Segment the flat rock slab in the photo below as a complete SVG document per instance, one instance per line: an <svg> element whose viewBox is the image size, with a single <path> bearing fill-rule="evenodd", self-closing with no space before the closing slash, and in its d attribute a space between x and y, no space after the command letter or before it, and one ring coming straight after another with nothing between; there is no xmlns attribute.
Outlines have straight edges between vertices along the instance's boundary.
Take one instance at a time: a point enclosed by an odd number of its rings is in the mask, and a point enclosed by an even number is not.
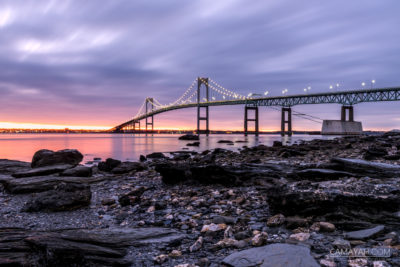
<svg viewBox="0 0 400 267"><path fill-rule="evenodd" d="M373 228L356 231L349 232L345 233L345 237L348 239L367 239L372 237L378 234L383 232L385 228L383 225L380 225Z"/></svg>
<svg viewBox="0 0 400 267"><path fill-rule="evenodd" d="M67 183L63 183L58 185L56 189L36 194L37 195L32 196L32 199L25 204L22 210L27 212L50 211L65 211L74 210L90 205L91 197L91 193L90 186L86 184Z"/></svg>
<svg viewBox="0 0 400 267"><path fill-rule="evenodd" d="M253 248L237 252L230 255L223 260L223 263L235 267L251 267L255 266L266 267L297 267L299 266L316 267L320 266L311 255L309 248L303 246L286 244L271 244L263 247Z"/></svg>
<svg viewBox="0 0 400 267"><path fill-rule="evenodd" d="M18 172L22 172L27 171L31 169L30 164L31 163L19 161L14 160L0 159L0 174L10 174Z"/></svg>
<svg viewBox="0 0 400 267"><path fill-rule="evenodd" d="M333 158L331 161L339 166L342 170L355 173L377 178L396 177L400 177L400 166L398 165L383 163L379 163L363 160L358 159L338 158Z"/></svg>
<svg viewBox="0 0 400 267"><path fill-rule="evenodd" d="M296 176L302 179L306 179L314 181L335 180L344 177L353 177L357 176L357 175L347 172L334 170L326 169L321 169L315 168L313 169L307 169L298 171L291 174L292 177L296 177Z"/></svg>
<svg viewBox="0 0 400 267"><path fill-rule="evenodd" d="M134 171L140 171L145 169L143 164L138 162L122 162L121 164L111 170L112 173L115 174L121 174L128 173Z"/></svg>
<svg viewBox="0 0 400 267"><path fill-rule="evenodd" d="M48 175L62 172L66 170L74 167L74 165L66 164L59 164L57 165L47 166L35 168L27 171L14 173L12 175L13 177L18 178L28 177L39 176Z"/></svg>
<svg viewBox="0 0 400 267"><path fill-rule="evenodd" d="M76 166L76 167L69 169L66 170L61 173L60 172L60 176L64 176L81 177L88 177L92 176L92 169L91 167L83 166Z"/></svg>
<svg viewBox="0 0 400 267"><path fill-rule="evenodd" d="M36 192L40 192L49 190L54 189L54 187L62 183L90 183L105 180L111 178L106 176L92 177L71 177L49 176L43 176L24 178L12 178L5 176L0 176L0 182L8 192L16 194L31 193Z"/></svg>
<svg viewBox="0 0 400 267"><path fill-rule="evenodd" d="M11 266L42 266L44 262L48 266L132 266L133 259L126 256L128 247L148 245L151 243L160 244L160 243L169 244L172 242L178 242L186 236L175 230L163 228L124 228L102 229L82 229L58 231L36 232L23 229L9 229L0 229L0 264Z"/></svg>

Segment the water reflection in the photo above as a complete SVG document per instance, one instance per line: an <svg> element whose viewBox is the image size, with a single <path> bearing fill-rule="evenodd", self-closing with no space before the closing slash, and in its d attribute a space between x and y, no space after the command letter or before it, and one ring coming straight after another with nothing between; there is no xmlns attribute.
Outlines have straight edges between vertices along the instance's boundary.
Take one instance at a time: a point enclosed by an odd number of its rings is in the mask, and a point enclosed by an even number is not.
<svg viewBox="0 0 400 267"><path fill-rule="evenodd" d="M187 147L186 144L194 141L187 141L177 140L180 135L162 134L149 135L141 134L0 134L0 158L15 159L17 160L30 161L34 153L40 149L61 150L59 149L73 148L77 149L83 153L86 161L93 160L94 157L99 157L103 159L110 157L122 160L137 160L141 154L145 155L154 152L166 152L182 150L184 148L189 150L200 151L217 147L235 150L244 146L254 146L259 144L272 145L273 141L281 141L285 143L291 144L300 140L323 139L329 139L333 136L325 137L314 135L295 135L291 136L269 135L252 136L234 135L211 135L207 136L203 135L200 138L200 147ZM234 145L219 144L218 141L223 139L233 141Z"/></svg>

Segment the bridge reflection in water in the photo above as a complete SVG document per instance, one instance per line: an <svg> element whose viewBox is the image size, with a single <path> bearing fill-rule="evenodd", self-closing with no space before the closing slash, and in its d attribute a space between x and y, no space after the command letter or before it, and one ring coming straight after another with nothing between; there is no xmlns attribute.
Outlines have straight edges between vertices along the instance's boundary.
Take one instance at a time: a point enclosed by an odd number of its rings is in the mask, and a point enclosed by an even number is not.
<svg viewBox="0 0 400 267"><path fill-rule="evenodd" d="M317 104L342 104L341 122L354 122L354 116L353 105L360 103L367 102L396 101L400 100L400 87L371 89L367 90L340 91L336 92L295 95L289 95L274 97L260 96L262 97L245 96L225 88L210 78L197 77L192 83L186 91L174 102L164 105L154 98L147 97L138 112L132 119L117 126L110 130L114 132L142 132L140 121L145 120L145 132L154 132L154 115L174 110L197 107L197 133L209 134L209 106L244 105L245 109L244 116L244 134L259 134L259 116L258 108L261 106L275 107L280 107L281 113L281 135L292 135L292 114L301 117L320 122L323 120L315 116L294 112L291 108L296 105ZM254 131L249 131L249 123L254 123ZM201 129L201 121L205 121L205 129Z"/></svg>

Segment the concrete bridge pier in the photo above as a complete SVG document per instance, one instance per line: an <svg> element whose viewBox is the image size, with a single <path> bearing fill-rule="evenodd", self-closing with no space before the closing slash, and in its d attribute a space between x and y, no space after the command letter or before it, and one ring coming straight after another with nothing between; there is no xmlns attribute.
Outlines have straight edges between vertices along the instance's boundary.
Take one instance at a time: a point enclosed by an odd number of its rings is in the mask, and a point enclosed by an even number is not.
<svg viewBox="0 0 400 267"><path fill-rule="evenodd" d="M292 111L290 107L282 107L281 116L281 136L285 136L286 135L291 136L292 134ZM286 124L287 126L287 131L286 128Z"/></svg>
<svg viewBox="0 0 400 267"><path fill-rule="evenodd" d="M341 120L324 120L323 123L321 133L323 135L357 135L362 133L362 123L360 122L354 121L354 109L352 105L343 105L341 108Z"/></svg>
<svg viewBox="0 0 400 267"><path fill-rule="evenodd" d="M198 77L197 80L197 134L199 135L202 133L206 133L204 134L209 135L209 106L202 106L201 103L201 85L205 84L204 85L206 90L206 96L205 98L207 103L209 100L209 82L208 84L209 79L208 78L204 78ZM201 130L201 121L205 121L206 123L206 128L205 130ZM201 114L203 109L204 111L205 109L205 114L202 116Z"/></svg>
<svg viewBox="0 0 400 267"><path fill-rule="evenodd" d="M259 115L258 108L256 105L255 107L251 106L245 106L244 121L244 135L246 136L249 134L255 134L257 137L259 134ZM253 131L249 131L248 128L248 123L254 121L255 126L255 130ZM249 111L252 111L250 110L254 110L254 118L249 118Z"/></svg>

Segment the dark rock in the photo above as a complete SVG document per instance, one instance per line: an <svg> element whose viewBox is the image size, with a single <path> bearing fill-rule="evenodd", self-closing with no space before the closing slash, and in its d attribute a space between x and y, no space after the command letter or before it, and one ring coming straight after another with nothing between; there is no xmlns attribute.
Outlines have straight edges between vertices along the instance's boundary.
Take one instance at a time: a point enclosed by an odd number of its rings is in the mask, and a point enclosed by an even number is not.
<svg viewBox="0 0 400 267"><path fill-rule="evenodd" d="M139 157L140 162L145 162L146 161L146 157L144 155L140 155L140 159Z"/></svg>
<svg viewBox="0 0 400 267"><path fill-rule="evenodd" d="M140 200L141 195L148 189L147 187L139 186L137 187L135 187L134 190L133 190L126 194L121 195L118 200L122 207L123 206L132 205L139 202Z"/></svg>
<svg viewBox="0 0 400 267"><path fill-rule="evenodd" d="M388 154L385 148L383 147L375 146L371 146L365 151L364 155L364 159L369 160L375 159L377 158L381 158L387 155Z"/></svg>
<svg viewBox="0 0 400 267"><path fill-rule="evenodd" d="M345 177L354 177L358 175L356 175L348 172L325 169L319 169L315 168L317 169L310 169L300 170L295 172L290 175L291 178L295 178L306 179L314 181L334 180Z"/></svg>
<svg viewBox="0 0 400 267"><path fill-rule="evenodd" d="M185 145L187 146L199 146L200 144L200 142L192 142L194 143L189 143Z"/></svg>
<svg viewBox="0 0 400 267"><path fill-rule="evenodd" d="M4 159L0 159L0 174L10 174L18 172L23 172L27 171L31 169L30 164L31 163L26 162L11 160Z"/></svg>
<svg viewBox="0 0 400 267"><path fill-rule="evenodd" d="M156 152L146 155L146 158L149 159L163 159L167 157L162 153L160 152Z"/></svg>
<svg viewBox="0 0 400 267"><path fill-rule="evenodd" d="M288 148L283 148L279 154L279 156L285 158L299 156L303 156L307 154L306 152L301 151L293 149Z"/></svg>
<svg viewBox="0 0 400 267"><path fill-rule="evenodd" d="M383 232L385 228L383 225L380 225L373 228L356 231L348 232L344 234L345 237L349 239L361 239L359 240L371 238Z"/></svg>
<svg viewBox="0 0 400 267"><path fill-rule="evenodd" d="M400 177L400 166L391 164L371 162L369 161L357 159L339 158L332 158L332 162L337 164L338 168L345 171L351 172L362 175L379 178L392 177Z"/></svg>
<svg viewBox="0 0 400 267"><path fill-rule="evenodd" d="M82 229L57 231L41 232L28 231L23 229L0 229L0 245L1 249L0 258L0 264L10 266L140 266L140 263L134 264L135 259L131 257L127 257L127 247L132 246L136 247L143 246L148 246L152 244L159 246L163 245L167 246L179 243L186 236L181 233L172 229L160 228L113 228L112 230L106 229L100 229L86 230Z"/></svg>
<svg viewBox="0 0 400 267"><path fill-rule="evenodd" d="M253 248L237 252L234 253L223 259L223 263L233 267L248 267L252 266L269 267L283 266L288 267L308 266L309 267L318 267L319 265L311 255L309 248L300 245L280 244L271 244L263 247Z"/></svg>
<svg viewBox="0 0 400 267"><path fill-rule="evenodd" d="M173 159L176 161L189 159L191 157L190 154L186 153L181 153L174 155Z"/></svg>
<svg viewBox="0 0 400 267"><path fill-rule="evenodd" d="M400 153L396 153L396 154L384 156L384 159L389 160L399 160L400 158Z"/></svg>
<svg viewBox="0 0 400 267"><path fill-rule="evenodd" d="M68 149L57 151L56 152L49 150L43 149L36 152L33 157L31 165L32 168L35 168L47 166L59 164L66 164L75 165L79 164L82 160L83 159L83 155L77 150L73 149Z"/></svg>
<svg viewBox="0 0 400 267"><path fill-rule="evenodd" d="M73 210L90 205L91 195L90 186L84 184L66 183L61 183L55 190L51 190L46 192L40 193L36 195L23 207L23 211L31 212L42 211L62 211Z"/></svg>
<svg viewBox="0 0 400 267"><path fill-rule="evenodd" d="M216 143L223 143L230 144L234 142L230 140L229 140L220 140Z"/></svg>
<svg viewBox="0 0 400 267"><path fill-rule="evenodd" d="M144 165L142 163L136 162L122 162L121 164L111 170L112 173L115 174L121 174L128 173L134 171L141 171L145 169Z"/></svg>
<svg viewBox="0 0 400 267"><path fill-rule="evenodd" d="M98 169L101 171L109 172L113 169L121 164L121 161L110 158L107 158L105 162L100 162L98 165Z"/></svg>
<svg viewBox="0 0 400 267"><path fill-rule="evenodd" d="M190 134L186 134L186 135L181 136L177 139L182 140L199 140L199 136L197 135Z"/></svg>
<svg viewBox="0 0 400 267"><path fill-rule="evenodd" d="M281 141L274 141L272 147L282 147L283 145Z"/></svg>
<svg viewBox="0 0 400 267"><path fill-rule="evenodd" d="M236 240L241 240L246 239L251 237L252 235L251 231L240 231L242 232L235 233L234 236Z"/></svg>
<svg viewBox="0 0 400 267"><path fill-rule="evenodd" d="M43 176L24 178L17 178L1 177L0 175L0 183L2 183L5 189L11 193L17 194L26 193L40 192L49 190L53 189L57 186L62 183L89 183L101 181L106 179L108 177L71 177L49 176Z"/></svg>
<svg viewBox="0 0 400 267"><path fill-rule="evenodd" d="M160 173L162 177L162 181L167 184L174 184L186 181L190 178L191 174L189 170L188 165L182 164L176 164L162 163L164 164L159 164L155 166L155 170Z"/></svg>
<svg viewBox="0 0 400 267"><path fill-rule="evenodd" d="M55 165L40 167L34 168L30 170L23 172L13 173L12 176L18 178L28 177L39 176L48 175L62 172L66 170L74 167L74 165L66 164L57 164L59 165Z"/></svg>
<svg viewBox="0 0 400 267"><path fill-rule="evenodd" d="M227 216L215 216L214 218L213 216L212 222L215 224L234 224L236 220L235 219L235 218Z"/></svg>
<svg viewBox="0 0 400 267"><path fill-rule="evenodd" d="M392 213L397 211L400 204L400 185L396 182L396 178L388 178L384 181L371 179L358 179L352 178L335 181L319 182L312 182L306 181L290 183L284 185L271 187L267 191L268 201L271 211L280 212L287 216L292 215L313 216L324 215L329 222L339 225L343 225L348 220L348 226L354 226L354 221L358 221L362 220L366 222L380 223L400 225L397 219L396 220L383 212Z"/></svg>
<svg viewBox="0 0 400 267"><path fill-rule="evenodd" d="M64 171L59 175L61 176L65 176L82 177L88 177L92 176L92 169L91 167L83 166L78 166L71 169L68 169Z"/></svg>
<svg viewBox="0 0 400 267"><path fill-rule="evenodd" d="M111 205L112 205L116 203L115 199L111 198L105 198L107 199L103 199L101 202L102 205L108 205L106 206Z"/></svg>

